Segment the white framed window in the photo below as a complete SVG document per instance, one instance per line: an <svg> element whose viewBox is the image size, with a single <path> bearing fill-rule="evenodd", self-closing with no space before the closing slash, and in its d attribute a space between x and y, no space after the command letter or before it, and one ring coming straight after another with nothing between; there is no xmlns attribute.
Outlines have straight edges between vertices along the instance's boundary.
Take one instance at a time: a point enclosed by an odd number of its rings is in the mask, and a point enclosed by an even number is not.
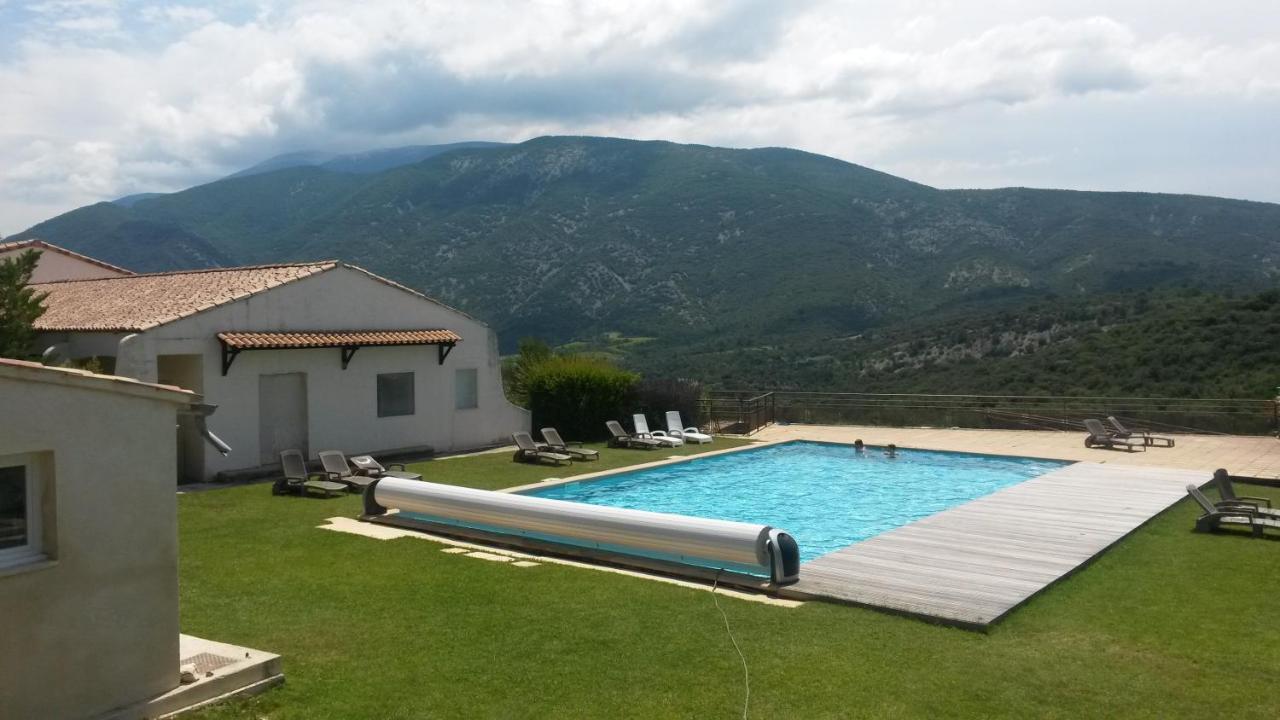
<svg viewBox="0 0 1280 720"><path fill-rule="evenodd" d="M377 417L403 416L415 414L415 404L414 373L410 372L402 373L386 373L377 375Z"/></svg>
<svg viewBox="0 0 1280 720"><path fill-rule="evenodd" d="M0 568L11 567L43 559L42 486L35 454L0 456Z"/></svg>
<svg viewBox="0 0 1280 720"><path fill-rule="evenodd" d="M478 370L473 369L459 369L455 371L455 409L473 409L478 407Z"/></svg>

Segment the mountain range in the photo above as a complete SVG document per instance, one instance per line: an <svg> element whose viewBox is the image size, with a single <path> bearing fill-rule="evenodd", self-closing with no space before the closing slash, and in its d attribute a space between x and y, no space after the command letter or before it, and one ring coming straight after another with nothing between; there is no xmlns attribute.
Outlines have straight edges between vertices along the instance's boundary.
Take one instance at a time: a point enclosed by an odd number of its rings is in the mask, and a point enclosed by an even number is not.
<svg viewBox="0 0 1280 720"><path fill-rule="evenodd" d="M34 236L140 271L325 258L343 259L425 291L492 324L509 350L524 335L603 348L631 347L634 362L666 367L672 356L710 352L766 352L798 362L850 352L848 339L944 317L957 324L988 322L992 312L1040 301L1088 303L1118 293L1177 287L1245 293L1274 289L1280 281L1280 205L1200 196L1026 189L941 190L837 159L784 148L736 149L592 137L544 137L517 144L464 143L344 156L306 153L277 157L222 180L183 191L83 207L34 226L15 238ZM860 360L849 375L821 381L827 387L855 387L867 373ZM769 384L746 369L724 382Z"/></svg>

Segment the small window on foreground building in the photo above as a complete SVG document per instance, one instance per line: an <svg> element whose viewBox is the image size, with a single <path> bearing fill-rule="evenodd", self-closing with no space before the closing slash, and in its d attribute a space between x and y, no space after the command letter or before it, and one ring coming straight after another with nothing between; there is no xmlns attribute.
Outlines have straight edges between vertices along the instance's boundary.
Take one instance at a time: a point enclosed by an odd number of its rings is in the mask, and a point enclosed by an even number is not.
<svg viewBox="0 0 1280 720"><path fill-rule="evenodd" d="M474 369L457 369L455 373L455 389L456 409L473 409L478 407L478 371Z"/></svg>
<svg viewBox="0 0 1280 720"><path fill-rule="evenodd" d="M0 568L18 565L43 558L42 540L40 484L37 475L37 467L32 456L26 455L0 456Z"/></svg>
<svg viewBox="0 0 1280 720"><path fill-rule="evenodd" d="M414 382L414 372L390 373L377 375L377 417L384 417L414 415L415 411Z"/></svg>

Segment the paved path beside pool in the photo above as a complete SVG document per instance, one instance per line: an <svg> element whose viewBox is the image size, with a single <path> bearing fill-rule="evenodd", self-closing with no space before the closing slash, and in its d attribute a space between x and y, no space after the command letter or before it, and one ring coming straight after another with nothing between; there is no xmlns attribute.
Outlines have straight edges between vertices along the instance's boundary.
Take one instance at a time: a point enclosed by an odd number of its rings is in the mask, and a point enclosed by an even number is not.
<svg viewBox="0 0 1280 720"><path fill-rule="evenodd" d="M982 630L1060 578L1065 577L1184 496L1186 483L1203 484L1208 478L1203 471L1081 462L1070 465L838 550L801 566L799 582L784 589L783 596L812 599L828 599L900 612Z"/></svg>
<svg viewBox="0 0 1280 720"><path fill-rule="evenodd" d="M868 427L863 426L777 425L764 428L752 438L770 441L804 439L850 443L859 438L870 444L880 445L894 443L898 446L1023 456L1099 463L1202 470L1206 483L1216 468L1225 468L1234 476L1280 479L1280 441L1275 437L1263 437L1212 435L1177 435L1175 448L1148 448L1144 453L1084 448L1085 432Z"/></svg>

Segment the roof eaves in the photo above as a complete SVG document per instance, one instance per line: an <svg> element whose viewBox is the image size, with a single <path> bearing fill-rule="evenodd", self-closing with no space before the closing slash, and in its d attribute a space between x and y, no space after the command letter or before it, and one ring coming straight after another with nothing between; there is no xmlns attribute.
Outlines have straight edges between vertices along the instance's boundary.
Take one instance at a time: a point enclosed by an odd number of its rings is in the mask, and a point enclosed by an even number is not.
<svg viewBox="0 0 1280 720"><path fill-rule="evenodd" d="M334 260L322 260L320 261L265 264L256 265L176 270L147 273L134 273L128 276L115 277L54 280L44 283L31 284L33 288L47 285L92 282L108 282L151 277L181 275L191 275L222 272L260 270L314 266L318 269L312 273L288 280L288 282L310 276L330 269L344 263Z"/></svg>

